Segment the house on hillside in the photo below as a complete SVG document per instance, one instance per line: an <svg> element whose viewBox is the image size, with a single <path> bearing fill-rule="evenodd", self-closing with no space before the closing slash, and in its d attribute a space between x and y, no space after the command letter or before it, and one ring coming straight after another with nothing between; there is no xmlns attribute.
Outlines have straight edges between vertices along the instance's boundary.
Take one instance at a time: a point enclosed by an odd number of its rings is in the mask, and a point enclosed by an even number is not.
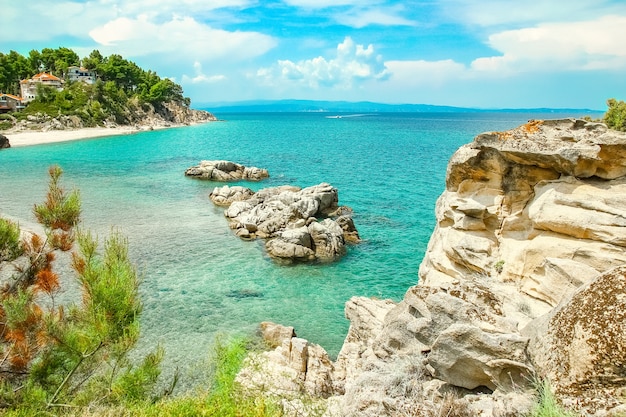
<svg viewBox="0 0 626 417"><path fill-rule="evenodd" d="M82 67L74 66L69 66L67 72L66 79L72 82L77 81L83 82L90 85L95 83L96 79L96 75L94 71L91 71Z"/></svg>
<svg viewBox="0 0 626 417"><path fill-rule="evenodd" d="M4 94L0 93L0 113L4 113L18 111L26 107L23 105L22 98L20 97L9 94Z"/></svg>
<svg viewBox="0 0 626 417"><path fill-rule="evenodd" d="M35 99L37 95L37 86L40 85L49 86L58 90L59 91L63 90L64 81L61 79L49 73L42 72L28 79L20 81L20 89L23 103L25 104Z"/></svg>

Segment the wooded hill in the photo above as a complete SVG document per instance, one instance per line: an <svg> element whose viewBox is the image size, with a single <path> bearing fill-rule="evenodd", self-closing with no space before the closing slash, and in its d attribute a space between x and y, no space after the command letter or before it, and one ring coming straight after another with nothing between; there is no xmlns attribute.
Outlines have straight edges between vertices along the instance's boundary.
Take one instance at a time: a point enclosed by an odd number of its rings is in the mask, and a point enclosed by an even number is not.
<svg viewBox="0 0 626 417"><path fill-rule="evenodd" d="M31 50L27 58L12 50L7 54L0 53L0 92L19 95L20 81L43 71L62 77L70 66L82 66L96 73L97 79L94 84L66 81L63 91L43 86L38 90L37 98L28 105L24 111L12 115L18 119L26 117L30 114L42 113L54 117L63 115L79 117L85 126L101 125L105 120L121 124L132 124L135 111L144 112L151 106L158 113L166 102L174 102L188 108L191 100L183 96L182 87L169 79L159 77L154 71L142 69L135 63L115 54L105 57L97 50L92 51L90 55L82 59L71 49L62 47L55 49L45 48L41 51Z"/></svg>

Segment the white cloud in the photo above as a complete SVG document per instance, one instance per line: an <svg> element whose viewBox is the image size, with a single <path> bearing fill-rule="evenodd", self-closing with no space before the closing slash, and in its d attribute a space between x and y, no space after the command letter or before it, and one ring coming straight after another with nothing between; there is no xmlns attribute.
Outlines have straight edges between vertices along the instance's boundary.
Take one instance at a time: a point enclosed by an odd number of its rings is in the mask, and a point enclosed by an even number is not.
<svg viewBox="0 0 626 417"><path fill-rule="evenodd" d="M413 61L387 61L385 64L391 74L389 78L390 83L407 88L416 87L427 86L431 87L444 85L451 80L467 77L467 69L464 65L451 60L430 61L418 60Z"/></svg>
<svg viewBox="0 0 626 417"><path fill-rule="evenodd" d="M164 54L164 59L177 59L182 56L195 58L203 61L216 59L232 61L236 61L262 55L276 45L276 41L270 36L255 32L244 32L240 31L232 32L214 28L198 22L193 17L174 17L168 21L157 23L145 15L141 15L134 19L122 17L111 21L90 31L90 36L100 45L112 47L118 53L128 56L139 56L153 54Z"/></svg>
<svg viewBox="0 0 626 417"><path fill-rule="evenodd" d="M183 75L182 80L182 84L210 84L224 81L228 78L226 76L221 74L213 75L207 75L203 73L202 64L197 61L193 64L195 75L193 76Z"/></svg>
<svg viewBox="0 0 626 417"><path fill-rule="evenodd" d="M529 71L574 70L603 70L626 69L626 51L623 47L624 28L626 27L626 16L605 16L598 19L578 22L540 24L531 28L505 31L491 35L488 44L503 55L476 59L471 66L473 70L505 74Z"/></svg>
<svg viewBox="0 0 626 417"><path fill-rule="evenodd" d="M292 6L305 8L310 9L320 9L332 7L349 6L362 6L370 4L379 4L385 1L379 0L312 0L284 0L284 4L285 3Z"/></svg>
<svg viewBox="0 0 626 417"><path fill-rule="evenodd" d="M626 4L608 0L568 0L567 3L562 2L539 0L483 0L479 1L471 0L438 0L439 6L444 14L448 19L468 25L491 26L499 26L515 24L521 24L525 25L534 24L544 21L548 18L553 21L572 21L593 18L604 15L617 13L622 14L626 11Z"/></svg>
<svg viewBox="0 0 626 417"><path fill-rule="evenodd" d="M416 23L403 17L404 13L402 8L395 7L397 8L383 9L359 9L354 9L346 13L334 15L334 18L338 23L355 28L362 28L371 25L394 26L414 26Z"/></svg>
<svg viewBox="0 0 626 417"><path fill-rule="evenodd" d="M335 87L346 89L353 87L357 83L370 79L384 79L388 74L380 56L376 55L373 45L364 46L355 44L351 37L346 37L342 43L337 46L335 57L328 59L321 56L306 60L295 62L288 60L280 60L273 68L261 68L256 75L267 84L278 85L287 82L316 89L320 87Z"/></svg>

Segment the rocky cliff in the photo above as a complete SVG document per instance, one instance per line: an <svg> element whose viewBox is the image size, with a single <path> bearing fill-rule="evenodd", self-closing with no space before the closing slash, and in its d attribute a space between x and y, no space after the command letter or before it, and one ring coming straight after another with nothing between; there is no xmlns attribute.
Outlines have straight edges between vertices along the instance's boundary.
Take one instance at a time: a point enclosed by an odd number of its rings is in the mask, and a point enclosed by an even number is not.
<svg viewBox="0 0 626 417"><path fill-rule="evenodd" d="M335 363L322 358L318 347L291 335L283 338L276 352L257 355L253 372L249 366L242 373L244 386L253 387L259 373L278 375L280 369L290 369L291 386L277 377L270 379L282 387L283 402L293 405L294 398L285 400L285 386L292 394L309 393L327 406L326 415L374 416L387 415L458 415L513 416L526 414L535 402L537 381L546 381L562 403L586 415L618 415L626 399L626 266L626 154L626 134L609 130L605 125L581 120L532 121L511 131L483 133L455 153L448 164L446 188L436 204L437 223L419 271L419 284L409 289L400 303L356 297L347 302L346 315L352 323L343 347Z"/></svg>
<svg viewBox="0 0 626 417"><path fill-rule="evenodd" d="M192 109L180 102L165 102L158 109L147 103L140 104L136 99L127 106L121 109L117 118L112 116L102 122L104 126L110 127L126 125L133 126L139 129L150 129L156 127L166 127L208 122L218 120L215 116L207 111ZM11 124L6 128L6 132L16 133L21 131L44 130L42 131L79 129L86 127L93 127L86 125L81 117L77 115L60 115L55 117L42 113L30 114L25 118L21 119L8 115L6 120Z"/></svg>

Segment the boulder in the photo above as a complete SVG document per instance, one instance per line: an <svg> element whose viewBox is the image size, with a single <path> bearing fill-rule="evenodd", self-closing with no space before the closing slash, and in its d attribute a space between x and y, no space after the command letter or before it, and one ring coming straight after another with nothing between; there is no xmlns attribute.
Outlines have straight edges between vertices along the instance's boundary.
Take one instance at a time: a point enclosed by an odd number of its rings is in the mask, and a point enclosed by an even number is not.
<svg viewBox="0 0 626 417"><path fill-rule="evenodd" d="M6 136L0 134L0 149L10 148L11 146L9 140Z"/></svg>
<svg viewBox="0 0 626 417"><path fill-rule="evenodd" d="M219 206L230 206L234 202L239 201L243 201L251 197L254 193L251 189L244 187L240 186L236 186L230 187L226 185L222 187L215 187L211 193L210 193L209 197L213 203Z"/></svg>
<svg viewBox="0 0 626 417"><path fill-rule="evenodd" d="M607 404L613 402L614 407L620 403L619 392L626 387L626 266L622 266L603 273L579 288L549 314L534 321L524 329L524 333L530 336L529 352L539 375L550 382L557 394L579 399L579 402L594 409L594 398L601 396Z"/></svg>
<svg viewBox="0 0 626 417"><path fill-rule="evenodd" d="M282 340L281 344L271 351L248 354L241 369L236 378L243 388L251 392L274 395L291 398L305 394L318 397L327 398L332 394L332 382L331 377L333 366L326 351L322 347L294 335L288 336L288 329L294 330L287 327L279 330ZM269 327L275 329L283 326L272 324L264 324L266 334Z"/></svg>
<svg viewBox="0 0 626 417"><path fill-rule="evenodd" d="M247 167L230 161L218 160L202 160L199 165L188 168L185 172L185 175L195 178L221 182L245 180L254 181L259 181L269 177L268 170L255 167Z"/></svg>
<svg viewBox="0 0 626 417"><path fill-rule="evenodd" d="M268 256L283 263L318 261L327 262L336 260L345 254L345 243L359 243L359 236L353 221L348 216L350 209L341 209L338 205L338 191L328 183L322 183L318 185L302 189L290 186L273 187L260 190L255 193L245 187L216 187L209 198L217 205L227 206L224 213L236 235L244 239L267 239L265 246ZM341 212L339 219L327 217Z"/></svg>

